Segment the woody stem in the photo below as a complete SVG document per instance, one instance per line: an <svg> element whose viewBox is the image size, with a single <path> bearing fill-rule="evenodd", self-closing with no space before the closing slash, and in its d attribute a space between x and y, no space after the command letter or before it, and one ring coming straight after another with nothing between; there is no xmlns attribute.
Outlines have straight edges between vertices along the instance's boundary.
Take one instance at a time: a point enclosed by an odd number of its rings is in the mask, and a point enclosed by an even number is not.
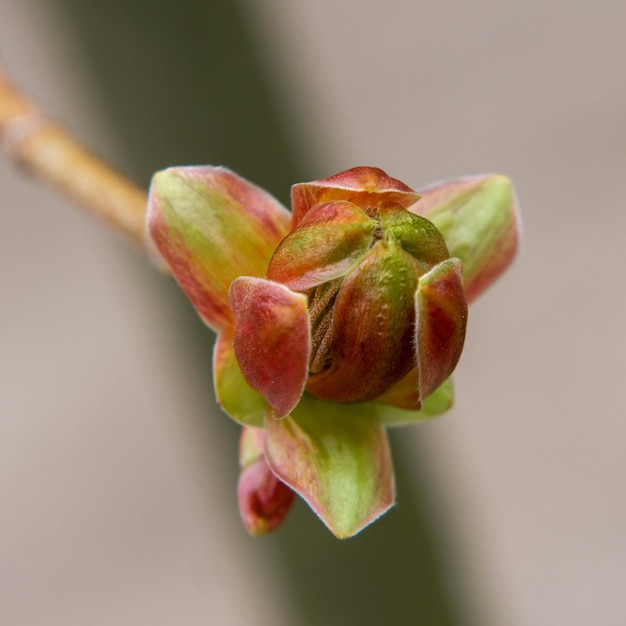
<svg viewBox="0 0 626 626"><path fill-rule="evenodd" d="M147 237L144 222L147 197L145 191L108 166L86 149L66 130L47 119L34 103L15 86L0 66L0 142L7 147L9 154L16 163L50 184L91 213L101 218L145 251L147 246Z"/></svg>

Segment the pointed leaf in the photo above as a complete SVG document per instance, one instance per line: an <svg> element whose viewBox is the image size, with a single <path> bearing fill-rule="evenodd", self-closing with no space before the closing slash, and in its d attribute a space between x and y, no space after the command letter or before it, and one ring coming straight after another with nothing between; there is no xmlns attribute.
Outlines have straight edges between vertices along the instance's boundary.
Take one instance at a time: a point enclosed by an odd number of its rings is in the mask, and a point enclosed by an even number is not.
<svg viewBox="0 0 626 626"><path fill-rule="evenodd" d="M240 277L233 282L230 291L230 299L235 318L234 349L241 371L251 387L261 394L274 409L276 417L284 417L294 408L302 395L308 374L308 365L311 351L310 326L306 296L293 292L283 285L263 279Z"/></svg>
<svg viewBox="0 0 626 626"><path fill-rule="evenodd" d="M361 208L372 207L378 207L394 204L407 208L416 202L420 198L419 194L403 183L390 177L382 169L371 167L356 167L322 180L297 184L292 187L293 228L297 226L312 207L318 204L338 200L345 200L355 203Z"/></svg>
<svg viewBox="0 0 626 626"><path fill-rule="evenodd" d="M517 251L521 228L520 217L515 193L510 179L502 175L491 174L464 178L432 185L420 191L424 195L410 210L431 220L444 236L451 256L459 258L462 263L468 303L473 301L510 265Z"/></svg>
<svg viewBox="0 0 626 626"><path fill-rule="evenodd" d="M233 345L234 339L232 331L224 331L218 335L214 348L213 359L213 373L215 393L218 404L232 419L244 425L260 427L264 425L265 415L269 407L264 397L250 386L245 379L236 358Z"/></svg>
<svg viewBox="0 0 626 626"><path fill-rule="evenodd" d="M217 330L233 324L228 302L228 288L234 279L242 275L260 276L265 274L272 253L289 228L290 213L268 193L224 168L208 167L178 167L166 169L155 174L152 180L149 197L147 219L150 234L173 274L206 324Z"/></svg>
<svg viewBox="0 0 626 626"><path fill-rule="evenodd" d="M408 410L387 404L379 404L377 399L377 412L382 423L386 426L399 426L418 423L435 418L449 410L454 405L454 391L452 378L449 378L422 402L422 410Z"/></svg>
<svg viewBox="0 0 626 626"><path fill-rule="evenodd" d="M415 344L417 356L417 368L419 372L419 384L420 398L425 398L432 393L449 377L457 363L463 349L467 319L467 309L460 261L456 259L449 259L436 266L427 274L421 276L415 298L416 316Z"/></svg>
<svg viewBox="0 0 626 626"><path fill-rule="evenodd" d="M387 437L376 416L374 404L343 405L321 401L305 393L300 403L291 415L281 421L267 419L265 451L269 465L277 476L299 494L337 537L344 538L354 535L389 509L394 502L394 487L393 470Z"/></svg>

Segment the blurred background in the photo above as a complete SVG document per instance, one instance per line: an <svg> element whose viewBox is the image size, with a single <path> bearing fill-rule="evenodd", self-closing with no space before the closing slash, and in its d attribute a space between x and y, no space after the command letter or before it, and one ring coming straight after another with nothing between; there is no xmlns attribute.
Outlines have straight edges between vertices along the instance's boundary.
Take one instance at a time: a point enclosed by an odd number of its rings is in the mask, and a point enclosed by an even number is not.
<svg viewBox="0 0 626 626"><path fill-rule="evenodd" d="M626 624L626 422L621 393L626 387L625 184L626 174L626 4L617 0L563 3L556 0L445 2L329 0L181 0L177 1L0 0L0 60L26 91L95 150L144 187L153 171L172 164L223 163L287 202L291 183L319 178L356 165L377 165L414 188L444 177L491 171L507 173L516 183L524 214L525 241L515 266L471 310L467 345L456 375L457 404L451 413L430 424L392 432L399 505L352 541L337 541L301 502L276 534L253 540L240 525L235 501L237 428L214 405L210 370L212 338L171 280L162 277L106 228L0 159L0 623L14 626L247 625L615 625Z"/></svg>

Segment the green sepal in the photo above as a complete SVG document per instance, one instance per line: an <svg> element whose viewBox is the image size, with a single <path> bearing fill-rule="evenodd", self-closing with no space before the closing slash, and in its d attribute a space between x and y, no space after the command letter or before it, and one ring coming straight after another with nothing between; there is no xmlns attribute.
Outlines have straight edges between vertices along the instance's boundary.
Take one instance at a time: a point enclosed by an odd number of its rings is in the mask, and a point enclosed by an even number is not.
<svg viewBox="0 0 626 626"><path fill-rule="evenodd" d="M289 417L279 420L269 417L266 421L265 454L270 467L277 477L300 495L327 526L336 537L343 538L353 536L389 509L394 501L395 493L392 462L386 432L379 422L374 404L346 405L322 401L305 393L300 403Z"/></svg>
<svg viewBox="0 0 626 626"><path fill-rule="evenodd" d="M224 332L219 334L216 340L213 354L214 388L217 401L221 408L235 421L245 426L263 428L266 414L270 407L263 396L252 388L245 379L236 358L234 351L232 334Z"/></svg>

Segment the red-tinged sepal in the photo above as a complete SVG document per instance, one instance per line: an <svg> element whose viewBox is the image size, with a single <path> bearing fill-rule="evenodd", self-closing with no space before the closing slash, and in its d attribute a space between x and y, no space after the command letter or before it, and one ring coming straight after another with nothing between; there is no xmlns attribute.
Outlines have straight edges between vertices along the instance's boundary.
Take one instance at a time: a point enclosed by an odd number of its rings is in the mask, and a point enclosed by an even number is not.
<svg viewBox="0 0 626 626"><path fill-rule="evenodd" d="M290 416L283 420L267 419L265 434L265 452L268 463L275 474L301 496L328 527L335 536L342 538L353 536L389 509L394 501L395 493L392 462L385 429L380 425L374 404L342 405L324 402L305 394L300 403Z"/></svg>
<svg viewBox="0 0 626 626"><path fill-rule="evenodd" d="M346 200L354 203L361 207L368 207L375 208L394 204L407 208L416 202L420 197L418 193L400 181L390 177L382 169L362 166L351 169L322 180L292 185L292 206L293 218L292 227L296 227L312 207L318 204L339 200Z"/></svg>
<svg viewBox="0 0 626 626"><path fill-rule="evenodd" d="M272 473L265 459L263 451L264 443L264 434L261 429L244 427L241 434L239 455L241 468L238 486L238 498L240 513L244 526L251 535L261 535L272 531L281 524L290 510L295 498L295 493Z"/></svg>
<svg viewBox="0 0 626 626"><path fill-rule="evenodd" d="M358 206L348 201L335 201L317 205L308 212L297 228L282 241L271 260L267 277L288 286L292 290L305 291L322 283L342 276L358 263L371 245L373 233L377 226L377 221L371 218Z"/></svg>
<svg viewBox="0 0 626 626"><path fill-rule="evenodd" d="M511 263L517 251L521 230L521 222L518 204L512 182L505 175L491 174L490 175L472 176L434 184L420 191L422 197L410 210L431 220L443 235L451 255L460 259L462 263L467 298L470 303L496 280Z"/></svg>
<svg viewBox="0 0 626 626"><path fill-rule="evenodd" d="M243 375L250 386L264 397L273 409L274 416L278 418L286 417L297 404L303 392L306 383L311 348L310 327L306 296L292 291L283 285L268 280L249 277L240 277L233 282L230 289L230 300L235 319L234 336L234 351Z"/></svg>
<svg viewBox="0 0 626 626"><path fill-rule="evenodd" d="M456 365L461 354L464 342L467 319L467 310L461 265L459 259L453 258L445 261L436 266L428 273L420 277L415 297L416 320L415 327L415 344L417 367L419 374L419 396L422 400L431 394L449 377Z"/></svg>
<svg viewBox="0 0 626 626"><path fill-rule="evenodd" d="M146 222L152 239L178 282L204 321L216 331L232 325L232 316L228 301L228 289L233 280L241 275L264 276L274 249L289 231L290 213L268 193L224 168L207 167L174 167L156 173L151 181Z"/></svg>

